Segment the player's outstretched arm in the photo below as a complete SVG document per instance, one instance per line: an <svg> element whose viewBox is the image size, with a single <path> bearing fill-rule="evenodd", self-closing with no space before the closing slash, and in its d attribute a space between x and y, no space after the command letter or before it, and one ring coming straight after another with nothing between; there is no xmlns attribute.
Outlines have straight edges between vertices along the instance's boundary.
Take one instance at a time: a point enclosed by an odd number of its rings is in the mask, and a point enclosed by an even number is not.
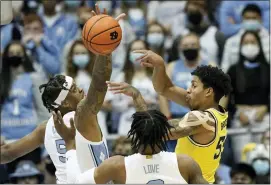
<svg viewBox="0 0 271 185"><path fill-rule="evenodd" d="M34 150L38 147L42 145L44 141L45 132L46 126L47 121L45 121L36 128L33 132L26 136L12 143L1 146L1 152L0 163L2 164L11 162L16 159Z"/></svg>
<svg viewBox="0 0 271 185"><path fill-rule="evenodd" d="M136 60L141 63L142 66L148 67L152 67L154 68L153 73L152 80L154 88L156 92L170 100L184 106L188 106L186 100L186 95L187 93L185 89L179 87L174 85L170 79L166 72L165 62L162 57L155 53L149 50L135 50L134 53L141 53L142 55Z"/></svg>
<svg viewBox="0 0 271 185"><path fill-rule="evenodd" d="M180 172L183 177L184 177L188 184L210 184L203 178L201 169L197 162L190 157L185 155L179 155L181 154L177 155L178 163Z"/></svg>
<svg viewBox="0 0 271 185"><path fill-rule="evenodd" d="M75 122L77 130L87 139L94 142L98 142L102 140L100 129L97 120L96 116L100 110L102 106L107 90L107 86L106 82L110 79L112 68L111 55L109 56L97 56L94 66L92 76L92 81L89 88L86 98L85 98L78 104L75 116Z"/></svg>
<svg viewBox="0 0 271 185"><path fill-rule="evenodd" d="M106 56L98 55L96 58L93 70L92 77L92 81L89 88L86 98L81 101L78 106L76 111L75 118L75 124L77 129L82 135L84 137L88 140L94 142L98 142L102 140L102 136L99 125L98 125L96 116L100 110L104 101L105 96L107 89L106 80L107 82L110 78L112 70L112 54ZM96 12L92 11L93 16L100 14L100 10L97 4L95 6ZM121 13L116 19L118 21L126 15ZM104 9L104 14L106 14L106 9Z"/></svg>
<svg viewBox="0 0 271 185"><path fill-rule="evenodd" d="M124 94L128 96L133 98L133 101L137 112L147 111L147 105L144 99L139 91L139 90L127 83L123 82L117 83L119 82L108 82L108 81L106 82L109 88L108 90L112 92L114 93L112 94Z"/></svg>
<svg viewBox="0 0 271 185"><path fill-rule="evenodd" d="M201 111L190 111L182 118L169 120L169 122L174 128L171 129L170 139L174 140L179 138L188 136L204 132L215 132L215 121L214 119L209 113Z"/></svg>
<svg viewBox="0 0 271 185"><path fill-rule="evenodd" d="M110 158L105 160L99 167L93 168L79 175L77 178L76 185L77 183L82 184L105 184L111 181L112 181L117 184L124 184L126 180L126 174L124 158L123 156L114 156Z"/></svg>

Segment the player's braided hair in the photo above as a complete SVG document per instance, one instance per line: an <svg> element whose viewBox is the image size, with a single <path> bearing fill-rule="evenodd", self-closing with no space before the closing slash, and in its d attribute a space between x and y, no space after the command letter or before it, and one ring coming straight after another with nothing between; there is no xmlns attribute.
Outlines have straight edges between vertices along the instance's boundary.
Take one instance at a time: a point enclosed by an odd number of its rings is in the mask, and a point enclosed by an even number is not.
<svg viewBox="0 0 271 185"><path fill-rule="evenodd" d="M63 75L56 75L55 77L51 77L48 83L40 85L39 87L40 91L44 88L44 90L42 94L42 98L43 104L48 110L49 112L53 111L57 111L59 109L57 109L52 105L57 105L54 101L56 100L62 89L68 90L62 85L65 83L66 83L65 76Z"/></svg>
<svg viewBox="0 0 271 185"><path fill-rule="evenodd" d="M131 143L132 147L132 149L136 152L138 152L139 148L143 146L143 151L145 150L147 146L150 146L152 150L152 153L156 153L155 149L156 145L160 150L165 151L167 147L166 145L166 141L169 137L170 129L173 127L169 124L167 119L165 115L163 115L160 111L154 110L150 110L142 112L137 112L132 115L133 121L131 127L127 137L132 139Z"/></svg>
<svg viewBox="0 0 271 185"><path fill-rule="evenodd" d="M214 97L216 102L218 103L221 98L225 95L227 95L226 96L230 94L232 90L231 80L229 75L224 73L222 70L217 67L202 65L203 66L198 66L191 74L199 77L199 78L204 85L205 88L212 87L214 91L215 96Z"/></svg>

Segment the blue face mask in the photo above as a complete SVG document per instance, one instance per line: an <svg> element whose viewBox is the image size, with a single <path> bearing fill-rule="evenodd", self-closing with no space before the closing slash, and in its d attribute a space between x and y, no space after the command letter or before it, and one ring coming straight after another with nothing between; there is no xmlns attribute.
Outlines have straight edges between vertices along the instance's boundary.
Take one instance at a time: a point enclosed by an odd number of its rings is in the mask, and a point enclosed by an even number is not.
<svg viewBox="0 0 271 185"><path fill-rule="evenodd" d="M129 56L129 60L132 62L135 67L139 67L140 66L140 62L135 60L141 56L143 55L139 53L136 53L130 52Z"/></svg>
<svg viewBox="0 0 271 185"><path fill-rule="evenodd" d="M244 20L242 25L245 30L251 31L255 31L260 30L261 26L261 23L257 20Z"/></svg>
<svg viewBox="0 0 271 185"><path fill-rule="evenodd" d="M79 55L74 55L73 58L72 62L73 60L73 62L78 68L83 69L88 65L89 61L89 55L85 54L77 54Z"/></svg>
<svg viewBox="0 0 271 185"><path fill-rule="evenodd" d="M269 171L270 167L269 162L268 160L264 160L259 159L255 160L252 164L252 165L258 176L259 175L267 175Z"/></svg>
<svg viewBox="0 0 271 185"><path fill-rule="evenodd" d="M147 42L151 45L149 46L160 47L163 43L164 39L164 35L161 33L149 33L147 37Z"/></svg>

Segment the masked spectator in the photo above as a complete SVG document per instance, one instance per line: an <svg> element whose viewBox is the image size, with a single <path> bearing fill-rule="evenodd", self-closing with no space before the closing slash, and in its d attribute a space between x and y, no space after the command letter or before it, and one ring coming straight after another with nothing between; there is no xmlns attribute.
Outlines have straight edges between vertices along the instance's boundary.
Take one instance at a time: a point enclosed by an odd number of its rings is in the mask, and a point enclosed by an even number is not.
<svg viewBox="0 0 271 185"><path fill-rule="evenodd" d="M238 33L228 39L225 45L222 61L221 66L224 71L227 72L230 66L234 64L236 64L239 59L239 53L240 41L241 37L245 31L256 31L259 36L260 37L263 50L266 59L269 64L270 61L269 56L270 51L269 40L269 34L267 29L263 27L263 17L261 9L255 4L249 4L243 9L242 14L242 22L240 30Z"/></svg>

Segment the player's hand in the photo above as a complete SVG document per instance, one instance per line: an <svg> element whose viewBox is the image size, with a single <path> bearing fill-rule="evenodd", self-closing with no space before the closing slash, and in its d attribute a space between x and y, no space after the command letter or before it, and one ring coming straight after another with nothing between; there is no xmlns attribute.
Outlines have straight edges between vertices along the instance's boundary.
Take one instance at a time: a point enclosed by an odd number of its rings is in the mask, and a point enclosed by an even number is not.
<svg viewBox="0 0 271 185"><path fill-rule="evenodd" d="M132 52L134 53L143 54L143 55L137 58L136 61L139 62L140 62L141 66L148 67L164 67L165 65L165 63L162 57L150 50L136 50Z"/></svg>
<svg viewBox="0 0 271 185"><path fill-rule="evenodd" d="M104 8L104 12L102 13L101 12L99 7L98 4L95 4L95 11L92 10L91 14L93 15L91 16L101 15L99 14L107 14L107 12L106 8ZM125 13L121 13L120 15L115 18L117 21L118 21L126 16L126 14Z"/></svg>
<svg viewBox="0 0 271 185"><path fill-rule="evenodd" d="M74 147L75 133L75 129L74 122L72 118L70 120L70 128L66 126L64 122L61 114L59 110L56 114L56 112L53 112L53 118L55 127L58 133L64 140L66 144L67 150L69 146L70 147L72 148Z"/></svg>
<svg viewBox="0 0 271 185"><path fill-rule="evenodd" d="M140 92L134 87L127 83L123 82L117 83L119 82L113 82L107 81L108 89L110 91L114 93L112 94L122 94L132 97L136 97Z"/></svg>

